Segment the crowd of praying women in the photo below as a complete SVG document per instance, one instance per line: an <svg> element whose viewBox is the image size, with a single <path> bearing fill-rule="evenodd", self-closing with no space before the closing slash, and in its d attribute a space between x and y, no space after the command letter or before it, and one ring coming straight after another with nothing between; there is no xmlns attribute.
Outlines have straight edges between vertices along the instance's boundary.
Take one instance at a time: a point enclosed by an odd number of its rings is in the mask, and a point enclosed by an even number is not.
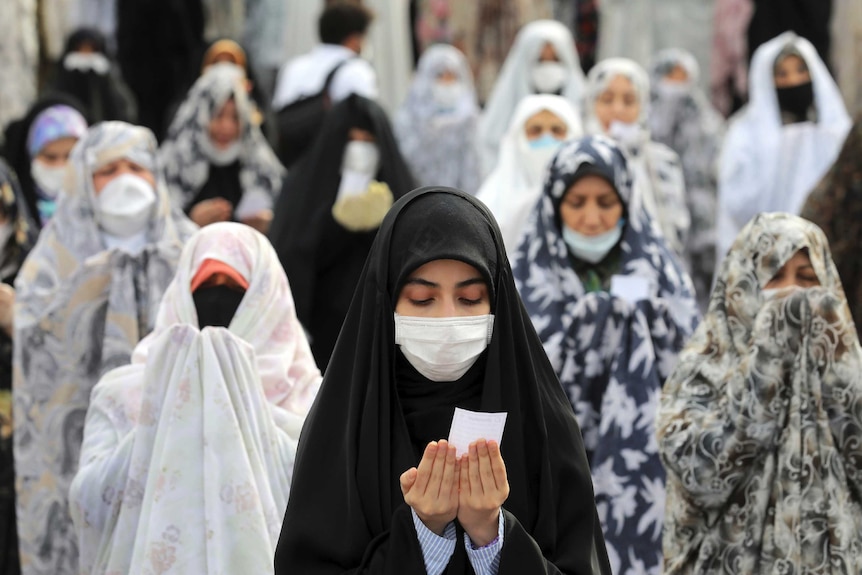
<svg viewBox="0 0 862 575"><path fill-rule="evenodd" d="M72 34L46 93L6 129L0 181L0 569L11 575L246 573L297 574L564 574L861 573L862 557L862 349L855 323L862 320L862 156L862 117L854 126L831 73L811 41L788 31L764 42L753 52L748 103L727 122L701 90L698 58L679 47L658 51L647 68L627 57L600 58L585 75L569 27L539 19L521 27L487 99L479 97L472 65L456 46L438 43L423 51L403 103L391 116L378 97L378 71L361 57L374 14L355 2L333 2L319 15L320 45L283 67L272 99L259 85L242 45L226 37L209 44L176 103L160 94L170 117L156 129L135 124L140 112L101 35L89 29ZM312 127L299 146L284 126Z"/></svg>

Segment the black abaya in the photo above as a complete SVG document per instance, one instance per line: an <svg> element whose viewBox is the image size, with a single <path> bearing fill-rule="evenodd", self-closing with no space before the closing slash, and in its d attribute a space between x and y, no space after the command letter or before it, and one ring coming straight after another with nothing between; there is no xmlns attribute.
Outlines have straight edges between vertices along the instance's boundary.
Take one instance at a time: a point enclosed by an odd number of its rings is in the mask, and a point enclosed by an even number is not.
<svg viewBox="0 0 862 575"><path fill-rule="evenodd" d="M376 179L387 184L396 200L414 188L413 179L399 151L387 117L378 104L361 96L353 95L336 105L328 114L320 133L312 148L289 173L275 208L270 237L290 281L299 320L308 332L313 353L320 369L325 370L376 232L350 232L336 222L331 214L341 179L340 168L350 129L360 128L373 133L380 152L380 166Z"/></svg>
<svg viewBox="0 0 862 575"><path fill-rule="evenodd" d="M398 476L419 462L421 445L430 438L439 439L448 429L455 407L508 414L501 446L511 493L503 508L505 528L498 575L547 574L610 574L610 568L595 507L588 463L576 420L517 293L497 225L486 207L468 194L445 188L422 188L396 203L385 219L374 242L319 393L305 424L297 456L291 494L275 559L276 573L309 575L425 573L424 561L409 507L403 502ZM406 363L394 344L394 303L403 280L419 266L436 259L457 259L475 266L489 281L495 320L492 341L474 366L458 382L430 384ZM455 550L445 572L449 575L473 573L464 544L461 527Z"/></svg>

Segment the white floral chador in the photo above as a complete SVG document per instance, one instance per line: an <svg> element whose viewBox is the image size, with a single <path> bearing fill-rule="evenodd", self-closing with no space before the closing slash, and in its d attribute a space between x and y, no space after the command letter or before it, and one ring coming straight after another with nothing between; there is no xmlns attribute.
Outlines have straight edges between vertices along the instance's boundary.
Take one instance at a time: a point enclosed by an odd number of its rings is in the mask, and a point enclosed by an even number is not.
<svg viewBox="0 0 862 575"><path fill-rule="evenodd" d="M668 493L664 538L665 574L769 573L774 574L846 574L862 572L862 469L862 351L824 233L814 225L790 214L761 214L743 228L721 267L705 320L680 356L678 365L664 387L657 424L660 451L668 472ZM806 249L821 287L794 290L784 297L768 298L763 289L776 272L800 249Z"/></svg>
<svg viewBox="0 0 862 575"><path fill-rule="evenodd" d="M80 543L82 573L171 574L272 573L274 552L288 496L299 429L320 385L320 375L294 311L289 285L273 249L265 237L242 224L223 223L210 225L190 240L183 252L176 277L167 289L153 333L136 347L132 364L110 372L94 387L81 454L81 468L70 489L72 513ZM190 282L201 265L210 258L229 265L250 284L228 328L206 327L200 331Z"/></svg>

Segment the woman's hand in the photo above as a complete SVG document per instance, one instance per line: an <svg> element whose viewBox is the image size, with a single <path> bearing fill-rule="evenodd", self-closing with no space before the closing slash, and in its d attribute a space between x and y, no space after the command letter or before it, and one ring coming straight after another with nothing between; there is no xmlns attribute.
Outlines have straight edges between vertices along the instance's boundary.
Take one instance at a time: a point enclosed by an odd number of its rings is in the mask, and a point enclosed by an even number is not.
<svg viewBox="0 0 862 575"><path fill-rule="evenodd" d="M193 206L189 213L190 218L193 222L202 227L213 223L226 221L230 220L233 210L232 204L223 198L213 198L204 200Z"/></svg>
<svg viewBox="0 0 862 575"><path fill-rule="evenodd" d="M14 331L13 321L14 317L15 289L8 285L0 283L0 327L9 337L13 337Z"/></svg>
<svg viewBox="0 0 862 575"><path fill-rule="evenodd" d="M476 547L483 547L494 541L498 535L499 516L501 507L510 494L505 465L497 442L481 439L470 444L468 454L462 455L460 469L460 493L457 517L460 523Z"/></svg>
<svg viewBox="0 0 862 575"><path fill-rule="evenodd" d="M460 464L456 457L455 446L450 446L446 440L428 443L418 468L412 467L401 475L400 482L405 501L414 511L428 529L438 535L442 535L447 525L455 519L458 514L459 498L458 482Z"/></svg>

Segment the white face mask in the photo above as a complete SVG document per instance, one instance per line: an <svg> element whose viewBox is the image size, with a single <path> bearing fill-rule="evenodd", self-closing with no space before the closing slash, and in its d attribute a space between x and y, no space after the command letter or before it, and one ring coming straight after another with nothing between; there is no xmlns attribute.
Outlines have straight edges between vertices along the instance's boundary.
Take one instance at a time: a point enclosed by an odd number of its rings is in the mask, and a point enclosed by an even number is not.
<svg viewBox="0 0 862 575"><path fill-rule="evenodd" d="M380 153L375 143L364 141L354 140L348 142L345 148L344 153L342 167L342 171L353 171L368 175L373 178L378 172L380 161Z"/></svg>
<svg viewBox="0 0 862 575"><path fill-rule="evenodd" d="M63 65L66 70L76 70L84 72L93 71L100 75L106 75L110 69L110 62L102 53L93 53L71 52L64 58Z"/></svg>
<svg viewBox="0 0 862 575"><path fill-rule="evenodd" d="M202 150L212 164L216 166L226 166L235 162L239 157L241 149L241 142L237 139L225 148L220 148L216 147L210 138L205 136L200 142Z"/></svg>
<svg viewBox="0 0 862 575"><path fill-rule="evenodd" d="M147 181L140 177L132 174L124 174L115 178L106 184L97 198L97 215L99 224L105 232L120 238L127 238L138 234L144 230L150 221L156 202L156 194L154 188Z"/></svg>
<svg viewBox="0 0 862 575"><path fill-rule="evenodd" d="M31 164L31 174L35 182L44 196L49 199L55 200L64 187L65 175L67 166L65 164L58 166L48 166L36 158Z"/></svg>
<svg viewBox="0 0 862 575"><path fill-rule="evenodd" d="M463 94L463 88L460 82L435 82L432 87L432 96L436 105L439 110L451 110L455 108Z"/></svg>
<svg viewBox="0 0 862 575"><path fill-rule="evenodd" d="M643 136L643 131L640 125L636 123L628 123L615 120L611 122L608 131L608 135L622 146L633 148L639 145Z"/></svg>
<svg viewBox="0 0 862 575"><path fill-rule="evenodd" d="M560 91L563 87L567 75L565 67L560 62L548 61L546 62L540 62L533 68L531 76L534 88L540 93L549 94L554 94Z"/></svg>
<svg viewBox="0 0 862 575"><path fill-rule="evenodd" d="M411 365L422 375L431 381L440 382L450 382L458 380L471 368L490 342L493 332L494 314L464 317L428 318L400 315L395 312L395 342Z"/></svg>
<svg viewBox="0 0 862 575"><path fill-rule="evenodd" d="M624 220L621 218L616 226L611 230L602 234L594 236L587 236L569 228L564 223L562 232L563 238L573 255L579 259L594 264L601 262L619 241L621 237L624 224Z"/></svg>
<svg viewBox="0 0 862 575"><path fill-rule="evenodd" d="M675 101L682 99L689 93L690 85L688 82L680 82L663 79L656 84L656 92L660 98Z"/></svg>
<svg viewBox="0 0 862 575"><path fill-rule="evenodd" d="M528 182L531 186L540 184L547 167L550 163L562 144L562 141L557 141L556 145L539 147L538 148L530 147L524 154L524 166Z"/></svg>

